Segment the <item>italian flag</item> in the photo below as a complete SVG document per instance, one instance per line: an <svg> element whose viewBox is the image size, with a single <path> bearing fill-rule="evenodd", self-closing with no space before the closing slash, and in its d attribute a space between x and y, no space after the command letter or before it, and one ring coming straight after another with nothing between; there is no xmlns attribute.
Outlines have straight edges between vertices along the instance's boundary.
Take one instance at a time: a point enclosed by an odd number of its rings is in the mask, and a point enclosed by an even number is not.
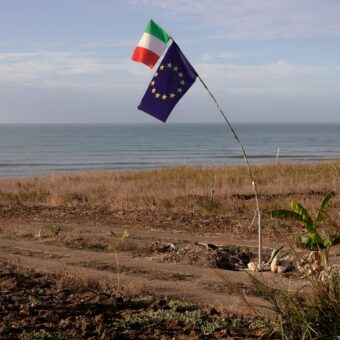
<svg viewBox="0 0 340 340"><path fill-rule="evenodd" d="M151 68L153 68L156 63L167 47L167 43L170 39L170 37L166 31L165 31L152 20L150 20L141 39L138 43L134 51L131 59L137 62L141 62L145 64Z"/></svg>

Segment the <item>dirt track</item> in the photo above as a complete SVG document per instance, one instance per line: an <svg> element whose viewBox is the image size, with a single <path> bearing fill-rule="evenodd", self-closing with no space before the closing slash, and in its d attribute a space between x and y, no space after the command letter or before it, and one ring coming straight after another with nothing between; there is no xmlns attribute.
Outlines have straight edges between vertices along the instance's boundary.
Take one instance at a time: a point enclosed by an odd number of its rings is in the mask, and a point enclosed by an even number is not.
<svg viewBox="0 0 340 340"><path fill-rule="evenodd" d="M257 248L257 235L251 238L247 232L242 239L239 233L232 233L228 228L222 232L206 233L195 231L194 224L184 232L177 228L172 231L128 224L123 227L103 221L94 225L86 223L54 225L37 214L35 219L23 216L19 219L14 217L0 220L0 289L1 293L0 314L0 339L30 339L43 338L78 339L113 339L117 338L154 339L180 338L191 339L258 339L266 333L260 315L253 311L268 311L262 306L268 306L267 302L260 298L250 281L250 277L244 269L249 260L256 260ZM269 272L255 273L276 288L295 288L303 286L307 283L294 275L290 277ZM285 243L284 238L279 243L265 237L264 244L265 260L273 248ZM340 245L331 249L330 263L340 263ZM129 236L123 240L118 237L128 230Z"/></svg>
<svg viewBox="0 0 340 340"><path fill-rule="evenodd" d="M214 243L234 245L248 249L250 253L256 253L256 240L243 240L231 238L229 234L208 234L188 232L171 232L162 230L129 228L129 238L119 242L112 238L111 232L121 233L123 229L104 226L81 226L73 225L63 226L57 236L51 237L50 227L38 224L30 225L8 225L2 225L0 244L0 257L2 261L6 261L25 267L48 273L69 273L77 276L95 278L100 281L109 282L118 289L133 292L143 291L159 296L167 296L188 299L199 303L213 305L230 312L245 313L251 312L242 297L246 293L248 302L258 304L263 304L260 300L252 294L248 275L245 271L225 270L214 268L204 256L209 253L204 247L205 243ZM156 244L163 245L174 244L197 252L185 257L175 256L173 252L149 250ZM260 274L282 283L282 277L268 272ZM275 245L265 240L265 250L267 255ZM198 246L197 242L204 246Z"/></svg>

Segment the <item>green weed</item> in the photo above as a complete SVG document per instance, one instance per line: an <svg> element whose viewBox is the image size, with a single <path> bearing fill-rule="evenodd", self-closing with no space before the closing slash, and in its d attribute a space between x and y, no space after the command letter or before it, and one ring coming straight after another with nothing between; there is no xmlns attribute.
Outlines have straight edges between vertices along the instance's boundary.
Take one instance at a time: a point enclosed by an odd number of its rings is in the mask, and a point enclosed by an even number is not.
<svg viewBox="0 0 340 340"><path fill-rule="evenodd" d="M326 218L326 210L335 196L335 192L326 193L314 219L311 216L305 207L294 199L291 203L292 210L279 209L275 210L267 211L266 214L271 217L287 220L291 220L303 223L308 233L306 236L299 235L295 236L295 242L298 247L307 249L311 251L318 251L322 254L326 268L328 267L329 247L340 243L340 235L323 236L320 234L317 228L318 223L322 221Z"/></svg>

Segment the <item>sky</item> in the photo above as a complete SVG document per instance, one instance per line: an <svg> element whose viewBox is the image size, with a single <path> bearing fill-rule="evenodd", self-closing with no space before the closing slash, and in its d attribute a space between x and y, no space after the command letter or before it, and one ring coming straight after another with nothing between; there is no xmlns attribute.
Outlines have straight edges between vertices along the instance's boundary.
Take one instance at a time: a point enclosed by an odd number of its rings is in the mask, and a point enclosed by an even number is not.
<svg viewBox="0 0 340 340"><path fill-rule="evenodd" d="M156 69L151 70L143 64L131 61L131 55L148 22L152 18L174 38L186 56L216 97L231 122L340 122L340 0L334 0L96 0L2 0L0 14L0 123L158 123L154 118L136 109ZM168 121L173 123L186 122L194 123L223 121L213 102L197 80L189 91L176 106Z"/></svg>

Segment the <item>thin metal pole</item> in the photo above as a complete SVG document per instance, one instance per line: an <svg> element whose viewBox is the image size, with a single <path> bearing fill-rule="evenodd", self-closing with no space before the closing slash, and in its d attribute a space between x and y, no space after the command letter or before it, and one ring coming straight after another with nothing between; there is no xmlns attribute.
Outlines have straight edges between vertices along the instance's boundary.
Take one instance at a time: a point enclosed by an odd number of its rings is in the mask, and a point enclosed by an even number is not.
<svg viewBox="0 0 340 340"><path fill-rule="evenodd" d="M232 126L229 121L226 115L221 108L218 103L216 99L205 83L200 76L196 73L198 78L213 100L224 119L229 127L241 149L248 171L249 176L251 180L255 198L258 218L258 259L259 269L261 269L262 263L262 235L261 216L261 212L258 199L257 188L255 180L244 148ZM175 41L171 35L170 38L174 43Z"/></svg>
<svg viewBox="0 0 340 340"><path fill-rule="evenodd" d="M199 75L198 74L198 78L211 97L215 103L217 107L230 129L234 136L242 151L243 156L247 167L249 176L252 182L252 186L254 193L256 203L258 218L258 257L259 269L261 269L262 261L262 235L261 216L261 212L258 199L257 188L255 180L244 148L232 126L229 121L226 115L221 108L216 99L212 93Z"/></svg>

